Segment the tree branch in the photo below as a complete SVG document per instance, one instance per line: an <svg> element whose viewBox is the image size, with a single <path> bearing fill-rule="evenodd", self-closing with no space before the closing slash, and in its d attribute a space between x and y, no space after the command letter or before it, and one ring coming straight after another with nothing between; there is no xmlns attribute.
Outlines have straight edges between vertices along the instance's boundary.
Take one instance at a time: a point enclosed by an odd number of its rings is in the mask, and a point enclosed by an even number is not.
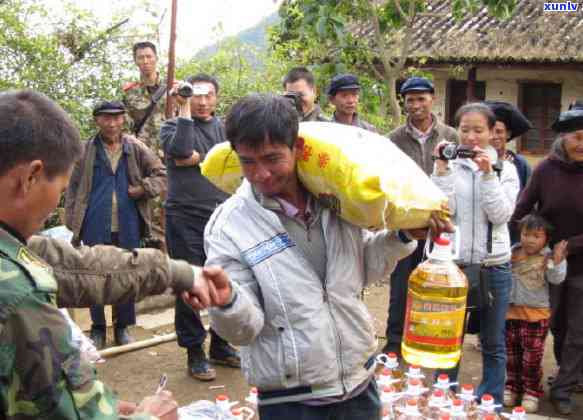
<svg viewBox="0 0 583 420"><path fill-rule="evenodd" d="M403 19L408 20L408 17L405 13L400 3L400 0L394 0L394 3L399 13L402 17Z"/></svg>
<svg viewBox="0 0 583 420"><path fill-rule="evenodd" d="M74 56L74 60L69 64L73 64L82 60L89 51L98 44L103 41L107 39L107 36L123 25L129 21L129 18L126 18L107 29L101 33L96 37L80 46L76 51L72 52Z"/></svg>
<svg viewBox="0 0 583 420"><path fill-rule="evenodd" d="M405 36L402 43L402 48L400 57L396 65L396 71L400 73L402 69L403 69L409 54L411 41L413 34L413 27L416 19L415 8L415 2L411 0L409 7L410 19L408 20L406 29Z"/></svg>

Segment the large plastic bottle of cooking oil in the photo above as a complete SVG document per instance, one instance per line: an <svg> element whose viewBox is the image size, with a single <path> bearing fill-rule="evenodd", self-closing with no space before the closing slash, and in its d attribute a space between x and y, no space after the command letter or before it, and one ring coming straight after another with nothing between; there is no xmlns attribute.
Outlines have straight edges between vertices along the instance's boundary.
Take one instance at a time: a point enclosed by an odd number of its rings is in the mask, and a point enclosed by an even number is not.
<svg viewBox="0 0 583 420"><path fill-rule="evenodd" d="M407 363L420 365L426 368L440 368L445 369L455 367L461 356L461 350L468 289L468 285L466 277L453 261L450 241L445 238L437 238L434 242L434 247L427 260L420 264L412 273L409 279L406 313L402 345L402 354Z"/></svg>

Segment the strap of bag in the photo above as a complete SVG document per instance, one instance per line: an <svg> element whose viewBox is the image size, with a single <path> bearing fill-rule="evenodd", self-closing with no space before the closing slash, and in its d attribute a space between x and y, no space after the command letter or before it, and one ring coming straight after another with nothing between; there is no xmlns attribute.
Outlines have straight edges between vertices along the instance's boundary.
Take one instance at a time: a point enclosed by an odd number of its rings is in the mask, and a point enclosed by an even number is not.
<svg viewBox="0 0 583 420"><path fill-rule="evenodd" d="M493 225L489 220L487 227L487 253L490 254L492 253L493 241ZM503 163L499 160L493 165L493 169L497 176L500 181L501 178L501 174L503 167Z"/></svg>
<svg viewBox="0 0 583 420"><path fill-rule="evenodd" d="M166 92L166 85L161 85L157 90L151 97L151 102L146 110L143 118L136 124L134 126L132 132L137 136L150 116L151 116L153 111L155 107L162 97Z"/></svg>

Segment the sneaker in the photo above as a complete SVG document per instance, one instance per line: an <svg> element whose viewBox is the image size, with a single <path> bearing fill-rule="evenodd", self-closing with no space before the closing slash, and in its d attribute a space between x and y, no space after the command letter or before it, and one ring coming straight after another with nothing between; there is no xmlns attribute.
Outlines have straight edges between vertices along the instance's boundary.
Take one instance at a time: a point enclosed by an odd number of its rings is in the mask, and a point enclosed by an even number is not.
<svg viewBox="0 0 583 420"><path fill-rule="evenodd" d="M233 347L227 343L215 344L212 340L211 342L209 356L210 354L210 361L214 364L235 368L241 368L241 361L238 350Z"/></svg>
<svg viewBox="0 0 583 420"><path fill-rule="evenodd" d="M509 389L505 389L503 395L503 405L506 407L515 407L517 404L518 398L518 394L514 392Z"/></svg>
<svg viewBox="0 0 583 420"><path fill-rule="evenodd" d="M521 404L524 409L526 413L534 413L538 412L539 406L539 398L529 394L525 394L522 400L522 404Z"/></svg>
<svg viewBox="0 0 583 420"><path fill-rule="evenodd" d="M92 327L90 331L90 339L98 350L101 350L105 348L106 344L106 331L102 329L98 328Z"/></svg>
<svg viewBox="0 0 583 420"><path fill-rule="evenodd" d="M201 381L213 381L216 377L216 373L214 369L210 367L206 354L202 348L203 347L195 347L193 348L189 348L188 351L187 370L189 375L194 378Z"/></svg>
<svg viewBox="0 0 583 420"><path fill-rule="evenodd" d="M551 402L556 411L560 414L566 416L572 414L574 408L571 399L556 399L552 397L551 398Z"/></svg>

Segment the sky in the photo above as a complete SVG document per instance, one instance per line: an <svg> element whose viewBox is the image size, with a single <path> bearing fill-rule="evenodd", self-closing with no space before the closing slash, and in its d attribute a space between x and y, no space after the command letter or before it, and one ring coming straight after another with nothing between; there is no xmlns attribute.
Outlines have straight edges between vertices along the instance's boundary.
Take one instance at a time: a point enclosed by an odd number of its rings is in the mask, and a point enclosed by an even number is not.
<svg viewBox="0 0 583 420"><path fill-rule="evenodd" d="M220 25L222 26L221 36L229 36L253 26L266 16L274 12L280 2L276 0L178 0L177 29L177 40L176 49L178 58L189 58L198 50L217 41L219 37L215 36L213 29ZM104 17L111 17L112 11L120 4L120 0L101 0L97 1L81 0L73 0L78 6L89 9ZM162 26L160 43L163 50L168 48L168 37L170 22L170 16L171 0L150 0L159 7L160 16L167 9ZM131 17L131 23L135 24L146 17L137 12ZM122 2L125 8L136 0L126 0ZM57 0L45 0L48 2Z"/></svg>

